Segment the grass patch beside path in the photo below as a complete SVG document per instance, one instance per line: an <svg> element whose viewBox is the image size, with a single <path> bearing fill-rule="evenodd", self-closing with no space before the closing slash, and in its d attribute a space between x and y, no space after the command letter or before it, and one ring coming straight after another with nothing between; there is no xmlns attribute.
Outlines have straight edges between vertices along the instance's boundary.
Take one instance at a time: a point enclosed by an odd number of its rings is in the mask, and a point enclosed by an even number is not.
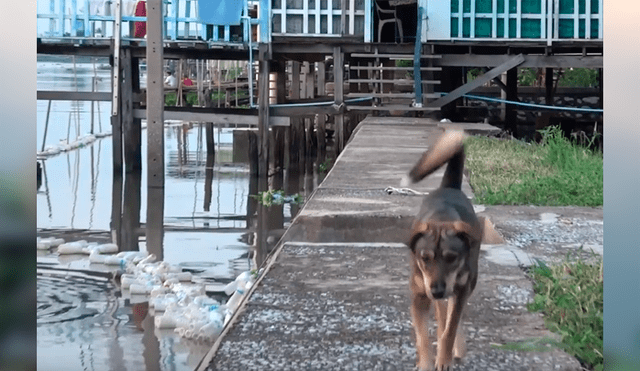
<svg viewBox="0 0 640 371"><path fill-rule="evenodd" d="M543 140L541 144L527 143L517 140L508 140L480 137L469 137L466 142L466 166L470 173L470 183L474 191L475 202L490 205L504 204L510 205L569 206L603 206L603 153L589 150L566 139L558 128L551 128L542 132ZM562 264L550 266L541 261L531 268L530 274L534 282L535 299L528 306L529 311L544 313L547 328L561 335L561 344L505 344L504 349L531 350L550 345L558 346L577 358L587 370L603 371L603 290L602 257L596 256L598 262L591 264L568 257Z"/></svg>
<svg viewBox="0 0 640 371"><path fill-rule="evenodd" d="M548 329L561 335L563 347L568 353L574 356L589 370L603 371L603 266L601 256L596 264L588 264L578 260L567 259L563 264L551 267L540 261L532 267L530 273L534 281L535 300L527 305L530 311L539 311L545 313L545 323Z"/></svg>
<svg viewBox="0 0 640 371"><path fill-rule="evenodd" d="M603 160L602 153L592 151L573 143L564 137L558 128L553 127L543 132L543 142L539 144L520 141L481 137L469 137L466 142L466 166L470 173L470 183L474 191L476 202L489 205L503 204L510 205L573 206L603 206Z"/></svg>

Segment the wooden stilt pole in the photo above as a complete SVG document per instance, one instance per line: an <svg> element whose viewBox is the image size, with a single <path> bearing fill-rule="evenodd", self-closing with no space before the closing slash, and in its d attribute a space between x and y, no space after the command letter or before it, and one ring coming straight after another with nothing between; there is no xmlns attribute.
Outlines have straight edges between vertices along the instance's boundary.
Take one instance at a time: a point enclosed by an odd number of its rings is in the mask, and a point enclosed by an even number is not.
<svg viewBox="0 0 640 371"><path fill-rule="evenodd" d="M268 58L260 58L259 67L259 119L258 117L259 123L259 175L266 177L268 173L269 147L269 82L270 62Z"/></svg>
<svg viewBox="0 0 640 371"><path fill-rule="evenodd" d="M138 172L142 169L141 162L141 120L133 118L133 91L139 89L134 84L134 75L138 75L138 60L136 57L135 64L132 58L130 49L124 49L122 57L122 73L121 112L124 143L124 152L125 168L126 172Z"/></svg>
<svg viewBox="0 0 640 371"><path fill-rule="evenodd" d="M507 71L507 93L506 99L509 101L518 101L517 76L517 66ZM517 113L514 104L507 104L505 110L505 127L511 131L512 135L516 135L517 127Z"/></svg>
<svg viewBox="0 0 640 371"><path fill-rule="evenodd" d="M147 82L147 165L147 204L146 227L146 243L147 251L156 255L157 260L163 260L164 184L164 102L163 69L163 35L162 31L163 23L162 0L147 0L147 45L146 56L148 77Z"/></svg>
<svg viewBox="0 0 640 371"><path fill-rule="evenodd" d="M340 47L334 47L334 101L336 106L341 107L341 111L343 110L342 106L344 101L343 91L344 93L343 70L343 54ZM344 133L344 113L339 113L335 115L336 153L339 153L343 150L345 142Z"/></svg>

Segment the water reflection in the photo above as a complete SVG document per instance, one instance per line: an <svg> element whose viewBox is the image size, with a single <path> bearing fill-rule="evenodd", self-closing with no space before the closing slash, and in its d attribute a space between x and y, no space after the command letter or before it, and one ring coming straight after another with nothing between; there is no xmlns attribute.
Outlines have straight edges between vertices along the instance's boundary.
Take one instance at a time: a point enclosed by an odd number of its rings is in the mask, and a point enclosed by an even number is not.
<svg viewBox="0 0 640 371"><path fill-rule="evenodd" d="M167 128L175 140L167 168L168 188L155 195L149 206L153 211L166 210L162 250L152 252L164 260L181 266L211 283L225 283L244 271L260 267L300 208L299 204L263 206L252 196L264 191L282 189L288 194L299 193L306 197L313 191L322 177L317 166L325 159L319 156L296 165L296 171L274 171L269 178L249 176L255 164L220 163L225 156L230 158L228 147L206 142L216 130L210 125L191 125ZM185 341L172 333L155 329L147 301L136 302L130 298L122 298L118 286L108 279L81 278L81 282L66 274L38 276L38 302L39 369L54 369L63 360L50 354L61 352L78 362L67 369L113 369L180 370L193 369L210 346ZM146 195L145 173L141 171L114 175L110 186L111 201L110 239L117 241L121 250L147 250L145 230L148 224L145 219ZM100 142L95 145L66 156L73 165L67 176L72 190L78 191L82 184L82 171L92 171L88 177L92 203L86 204L78 203L70 209L80 214L80 206L95 209L101 198L99 180ZM71 271L104 269L94 264L87 266L84 257L60 257L41 255L39 266L48 257ZM168 205L173 196L192 204L190 212L180 218ZM39 196L49 196L48 160L41 164L42 184ZM223 199L233 199L233 213L225 213ZM178 195L172 184L172 180L189 192L185 195ZM52 309L52 303L68 303L57 310ZM234 180L228 189L220 188L225 181ZM86 153L89 160L86 167L81 167ZM46 209L38 211L51 215L51 211Z"/></svg>
<svg viewBox="0 0 640 371"><path fill-rule="evenodd" d="M110 138L100 139L86 147L39 161L38 212L39 235L117 243L121 250L147 250L163 260L192 272L215 288L217 283L224 284L246 270L258 268L272 250L301 207L297 205L262 206L252 195L268 190L283 189L287 195L298 194L308 197L322 179L317 166L324 161L324 154L310 153L284 166L280 164L266 179L251 176L258 160L249 152L250 140L255 140L248 130L221 129L209 124L179 122L167 125L165 132L165 188L156 190L147 189L145 162L141 171L115 175L112 170L112 143ZM86 256L62 256L38 252L38 370L57 370L61 364L68 370L192 370L209 349L210 345L193 343L180 338L171 332L156 330L147 302L123 297L118 285L110 277L106 266L88 263ZM55 142L78 133L88 133L92 121L109 122L109 109L102 109L94 120L89 103L54 102L46 140ZM73 78L66 75L74 69L45 68L41 72L39 64L38 89L53 90L62 87L89 87L95 70L89 69ZM157 217L162 228L151 233L162 240L161 249L151 251L146 228L154 224L150 218ZM38 134L43 135L48 102L38 102ZM143 131L142 158L146 160L146 142ZM210 294L219 295L213 288Z"/></svg>

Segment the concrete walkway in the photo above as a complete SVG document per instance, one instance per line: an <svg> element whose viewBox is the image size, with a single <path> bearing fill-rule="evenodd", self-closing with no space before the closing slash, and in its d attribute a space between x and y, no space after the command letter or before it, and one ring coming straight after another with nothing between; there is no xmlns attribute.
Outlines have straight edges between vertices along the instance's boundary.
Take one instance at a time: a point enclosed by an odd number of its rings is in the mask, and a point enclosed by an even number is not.
<svg viewBox="0 0 640 371"><path fill-rule="evenodd" d="M398 187L401 178L417 160L441 125L460 127L478 134L492 132L497 128L482 124L442 124L424 119L370 117L362 122L327 177L312 196L286 233L268 265L267 272L254 287L241 309L198 369L221 370L414 370L415 352L410 314L408 249L403 243L407 237L407 230L421 203L421 196L385 193L387 187ZM559 258L582 245L602 252L602 209L580 208L490 207L477 206L478 212L492 220L497 231L492 245L484 244L482 248L479 283L470 301L466 319L468 355L454 370L581 370L578 360L540 340L557 338L546 330L541 315L528 312L525 305L532 297L532 287L523 270L535 257L549 261ZM442 170L414 186L417 191L426 192L437 187L443 174ZM464 190L471 198L471 189L465 179ZM502 345L520 350L505 350Z"/></svg>

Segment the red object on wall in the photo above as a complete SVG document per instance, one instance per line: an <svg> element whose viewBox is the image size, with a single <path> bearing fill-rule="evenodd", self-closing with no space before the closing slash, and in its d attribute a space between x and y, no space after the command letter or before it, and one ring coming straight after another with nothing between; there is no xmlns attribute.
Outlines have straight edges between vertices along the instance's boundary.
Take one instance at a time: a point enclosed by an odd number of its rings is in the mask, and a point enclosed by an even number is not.
<svg viewBox="0 0 640 371"><path fill-rule="evenodd" d="M135 22L135 28L134 37L141 38L145 37L146 33L146 22ZM136 4L134 15L142 17L142 16L146 17L146 1L138 1Z"/></svg>

